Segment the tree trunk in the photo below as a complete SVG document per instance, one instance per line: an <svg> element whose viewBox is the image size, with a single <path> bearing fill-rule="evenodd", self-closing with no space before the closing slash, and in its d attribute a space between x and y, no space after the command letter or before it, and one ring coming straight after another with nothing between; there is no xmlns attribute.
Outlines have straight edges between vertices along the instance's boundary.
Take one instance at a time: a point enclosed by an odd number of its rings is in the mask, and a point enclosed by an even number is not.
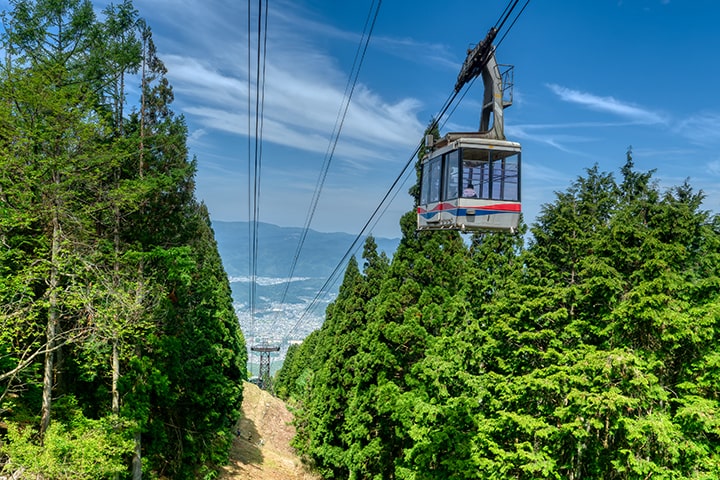
<svg viewBox="0 0 720 480"><path fill-rule="evenodd" d="M132 480L141 480L142 476L141 432L139 426L135 433L134 438L135 447L132 462ZM140 261L138 267L138 282L136 290L136 302L138 306L142 304L144 292L144 284L142 280L144 272L144 266L142 261ZM136 347L136 354L139 358L141 355L141 348L139 344Z"/></svg>
<svg viewBox="0 0 720 480"><path fill-rule="evenodd" d="M116 333L113 338L112 353L112 411L115 415L119 413L119 397L118 384L120 376L119 342Z"/></svg>
<svg viewBox="0 0 720 480"><path fill-rule="evenodd" d="M116 313L113 317L112 358L112 411L115 415L119 413L119 399L118 384L120 376L120 348L119 343L120 341L118 332L120 319ZM120 224L121 220L119 208L116 203L113 208L114 212L113 240L114 246L113 281L113 287L117 293L120 287ZM115 184L119 185L119 172L116 168L115 173Z"/></svg>
<svg viewBox="0 0 720 480"><path fill-rule="evenodd" d="M145 118L145 110L147 78L146 66L147 64L147 44L149 32L144 28L143 33L142 62L141 71L141 88L140 99L141 103L140 110L140 133L139 156L139 177L143 179L144 163L144 156Z"/></svg>
<svg viewBox="0 0 720 480"><path fill-rule="evenodd" d="M132 461L132 480L141 480L142 476L141 450L141 432L137 431L135 434L135 449Z"/></svg>
<svg viewBox="0 0 720 480"><path fill-rule="evenodd" d="M50 422L52 399L54 364L54 353L55 341L59 324L58 319L58 301L59 269L58 264L59 260L60 226L56 207L52 219L51 262L49 285L49 306L46 339L47 346L45 355L42 400L40 433L41 439L48 427Z"/></svg>
<svg viewBox="0 0 720 480"><path fill-rule="evenodd" d="M6 204L7 202L7 198L3 190L2 185L0 182L0 203ZM0 229L0 245L5 245L6 243L6 237L4 229Z"/></svg>

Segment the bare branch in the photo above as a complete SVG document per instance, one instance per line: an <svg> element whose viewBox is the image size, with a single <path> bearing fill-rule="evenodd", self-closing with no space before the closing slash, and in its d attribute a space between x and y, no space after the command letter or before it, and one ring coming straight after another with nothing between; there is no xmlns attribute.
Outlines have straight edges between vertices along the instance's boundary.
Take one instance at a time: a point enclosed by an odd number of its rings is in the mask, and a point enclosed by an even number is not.
<svg viewBox="0 0 720 480"><path fill-rule="evenodd" d="M50 343L46 343L37 349L27 357L21 360L17 366L11 370L0 374L0 381L4 381L9 378L13 377L27 367L39 356L59 349L67 345L74 343L84 336L80 334L74 335L73 334L80 332L84 333L85 329L72 329L57 335L55 340L55 344L52 348L48 348Z"/></svg>

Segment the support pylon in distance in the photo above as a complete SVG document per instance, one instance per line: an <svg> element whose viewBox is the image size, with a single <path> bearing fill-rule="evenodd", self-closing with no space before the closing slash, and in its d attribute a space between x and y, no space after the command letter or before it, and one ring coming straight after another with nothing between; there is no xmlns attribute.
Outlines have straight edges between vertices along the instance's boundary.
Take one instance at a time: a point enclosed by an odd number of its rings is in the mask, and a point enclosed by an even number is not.
<svg viewBox="0 0 720 480"><path fill-rule="evenodd" d="M272 345L265 341L259 345L255 345L251 347L251 351L258 353L260 357L258 380L258 385L261 389L265 389L269 386L270 376L270 363L271 353L278 352L280 351L280 346Z"/></svg>

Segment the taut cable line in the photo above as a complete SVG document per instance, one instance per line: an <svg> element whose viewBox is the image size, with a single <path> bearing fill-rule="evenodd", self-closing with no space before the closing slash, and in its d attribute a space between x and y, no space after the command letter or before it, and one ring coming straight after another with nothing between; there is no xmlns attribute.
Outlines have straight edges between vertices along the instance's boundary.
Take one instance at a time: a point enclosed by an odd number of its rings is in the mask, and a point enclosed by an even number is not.
<svg viewBox="0 0 720 480"><path fill-rule="evenodd" d="M360 241L369 227L375 220L379 212L387 209L386 205L388 198L394 198L397 193L396 188L414 161L422 146L421 141L412 153L400 172L374 210L365 224L323 285L310 303L305 309L291 329L287 331L281 343L285 342L294 331L299 327L316 305L320 297L326 293L328 288L336 282L340 271L357 249ZM496 49L500 45L525 9L531 0L526 1L520 12L516 15L503 35L494 47L492 41L503 27L512 14L520 0L511 0L506 7L501 16L488 33L487 37L478 45L485 43L487 49ZM431 130L438 126L441 120L457 97L464 86L468 83L472 84L475 77L468 76L461 86L457 84L439 112L427 130ZM487 62L488 56L484 55L484 62L474 67L480 71ZM467 88L461 97L463 99L467 90ZM455 111L456 105L451 113ZM443 123L449 120L446 118Z"/></svg>

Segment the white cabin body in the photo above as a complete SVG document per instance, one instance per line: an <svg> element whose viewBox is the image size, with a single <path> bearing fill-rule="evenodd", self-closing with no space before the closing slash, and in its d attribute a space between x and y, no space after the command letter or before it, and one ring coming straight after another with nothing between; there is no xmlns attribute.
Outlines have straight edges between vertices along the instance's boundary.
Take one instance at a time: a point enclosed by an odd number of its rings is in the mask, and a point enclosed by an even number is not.
<svg viewBox="0 0 720 480"><path fill-rule="evenodd" d="M428 153L422 162L421 197L417 212L417 230L431 230L454 229L464 231L506 232L513 233L517 231L521 212L520 192L521 146L516 142L488 138L486 133L450 133L433 145L433 150Z"/></svg>

